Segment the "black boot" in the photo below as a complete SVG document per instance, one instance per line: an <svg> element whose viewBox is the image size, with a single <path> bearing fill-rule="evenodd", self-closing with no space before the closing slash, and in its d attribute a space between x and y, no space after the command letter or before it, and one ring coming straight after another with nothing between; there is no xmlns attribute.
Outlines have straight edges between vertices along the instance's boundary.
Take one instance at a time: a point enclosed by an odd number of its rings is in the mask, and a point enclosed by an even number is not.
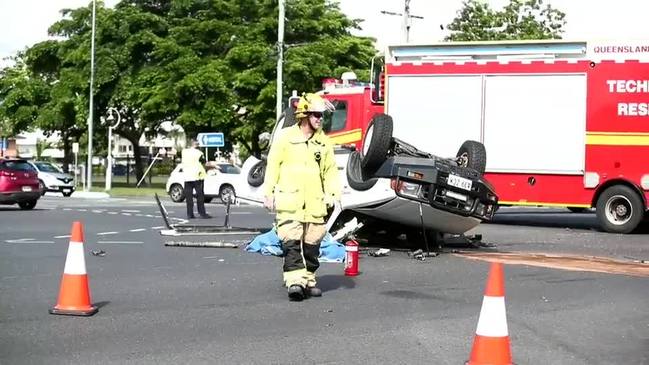
<svg viewBox="0 0 649 365"><path fill-rule="evenodd" d="M288 289L288 294L289 300L294 301L302 301L305 297L305 290L302 286L298 285L291 285Z"/></svg>
<svg viewBox="0 0 649 365"><path fill-rule="evenodd" d="M322 291L320 288L314 287L308 287L306 290L308 294L308 296L313 297L321 297L322 295Z"/></svg>

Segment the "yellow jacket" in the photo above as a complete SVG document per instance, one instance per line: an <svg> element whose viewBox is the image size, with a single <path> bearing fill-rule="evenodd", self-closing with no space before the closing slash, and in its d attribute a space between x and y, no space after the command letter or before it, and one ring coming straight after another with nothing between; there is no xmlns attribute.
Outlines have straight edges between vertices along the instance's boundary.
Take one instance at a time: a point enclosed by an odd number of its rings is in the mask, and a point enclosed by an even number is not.
<svg viewBox="0 0 649 365"><path fill-rule="evenodd" d="M321 129L317 130L309 140L305 137L297 124L281 131L282 133L272 145L269 153L264 181L264 195L275 197L275 206L278 220L293 220L303 222L323 223L327 212L327 202L332 202L340 199L341 193L339 175L335 161L333 146L331 142ZM319 155L320 162L316 161Z"/></svg>
<svg viewBox="0 0 649 365"><path fill-rule="evenodd" d="M193 181L202 180L206 177L206 172L201 160L203 153L199 150L195 148L187 148L182 150L181 161L183 172L183 176L185 181Z"/></svg>

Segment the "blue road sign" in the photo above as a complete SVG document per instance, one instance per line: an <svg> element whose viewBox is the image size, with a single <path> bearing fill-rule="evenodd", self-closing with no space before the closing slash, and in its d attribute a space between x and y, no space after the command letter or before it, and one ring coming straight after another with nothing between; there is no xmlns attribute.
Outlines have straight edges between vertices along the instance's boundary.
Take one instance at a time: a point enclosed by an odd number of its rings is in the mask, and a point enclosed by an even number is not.
<svg viewBox="0 0 649 365"><path fill-rule="evenodd" d="M224 137L223 133L199 133L197 137L197 141L199 142L200 147L224 147Z"/></svg>

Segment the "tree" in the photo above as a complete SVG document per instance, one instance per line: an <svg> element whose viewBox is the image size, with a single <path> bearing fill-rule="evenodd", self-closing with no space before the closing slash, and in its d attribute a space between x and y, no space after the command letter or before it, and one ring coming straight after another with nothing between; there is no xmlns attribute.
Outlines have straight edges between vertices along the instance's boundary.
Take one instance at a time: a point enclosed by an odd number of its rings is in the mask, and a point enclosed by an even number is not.
<svg viewBox="0 0 649 365"><path fill-rule="evenodd" d="M141 134L156 134L162 122L175 120L190 137L200 132L220 131L226 135L226 148L238 141L248 153L259 153L258 134L269 130L275 120L278 0L123 0L113 9L106 9L101 1L97 2L96 53L96 68L93 99L96 148L102 148L106 129L99 121L109 106L120 110L121 123L115 133L129 140L134 145L138 179L144 170L138 149ZM58 40L42 42L27 50L25 68L11 71L26 75L33 90L41 90L21 97L23 122L13 124L17 130L37 123L42 128L69 134L63 139L81 138L87 129L90 65L91 5L76 9L63 9L63 18L48 29ZM375 53L371 39L352 36L351 30L358 27L359 21L346 18L333 0L286 0L286 17L284 75L284 99L293 88L303 93L320 89L321 79L351 70L367 79L370 60ZM0 102L16 109L17 92L7 103L0 93ZM12 113L0 114L2 124ZM26 93L29 89L21 86L21 92Z"/></svg>
<svg viewBox="0 0 649 365"><path fill-rule="evenodd" d="M448 41L476 41L501 40L560 39L566 22L564 13L553 8L548 4L544 6L543 0L513 0L500 11L492 10L486 2L479 0L466 0L463 4L463 8L459 11L456 18L446 27L452 33L444 39Z"/></svg>

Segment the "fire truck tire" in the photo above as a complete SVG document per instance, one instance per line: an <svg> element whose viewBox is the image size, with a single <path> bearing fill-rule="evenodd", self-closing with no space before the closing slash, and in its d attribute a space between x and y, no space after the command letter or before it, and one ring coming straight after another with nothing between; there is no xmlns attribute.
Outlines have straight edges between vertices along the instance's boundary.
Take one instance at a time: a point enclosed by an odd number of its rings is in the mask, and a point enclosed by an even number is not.
<svg viewBox="0 0 649 365"><path fill-rule="evenodd" d="M483 144L477 141L467 140L461 146L458 151L456 156L458 159L460 166L468 167L473 169L477 171L481 174L484 174L486 167L486 150Z"/></svg>
<svg viewBox="0 0 649 365"><path fill-rule="evenodd" d="M346 169L347 182L352 189L359 191L364 191L368 190L374 186L377 182L377 178L363 179L363 172L361 166L361 159L359 151L354 151L350 153L347 164Z"/></svg>
<svg viewBox="0 0 649 365"><path fill-rule="evenodd" d="M392 117L386 114L378 114L373 117L368 126L365 134L363 138L363 147L361 151L361 166L368 171L375 171L386 159L392 141L393 123Z"/></svg>
<svg viewBox="0 0 649 365"><path fill-rule="evenodd" d="M622 185L615 185L608 188L602 192L597 201L596 208L596 214L601 226L605 231L613 233L631 233L638 225L642 221L644 214L644 207L643 202L638 193L628 186Z"/></svg>
<svg viewBox="0 0 649 365"><path fill-rule="evenodd" d="M247 179L248 184L254 187L261 186L263 184L266 166L266 161L262 160L253 165L248 174Z"/></svg>

